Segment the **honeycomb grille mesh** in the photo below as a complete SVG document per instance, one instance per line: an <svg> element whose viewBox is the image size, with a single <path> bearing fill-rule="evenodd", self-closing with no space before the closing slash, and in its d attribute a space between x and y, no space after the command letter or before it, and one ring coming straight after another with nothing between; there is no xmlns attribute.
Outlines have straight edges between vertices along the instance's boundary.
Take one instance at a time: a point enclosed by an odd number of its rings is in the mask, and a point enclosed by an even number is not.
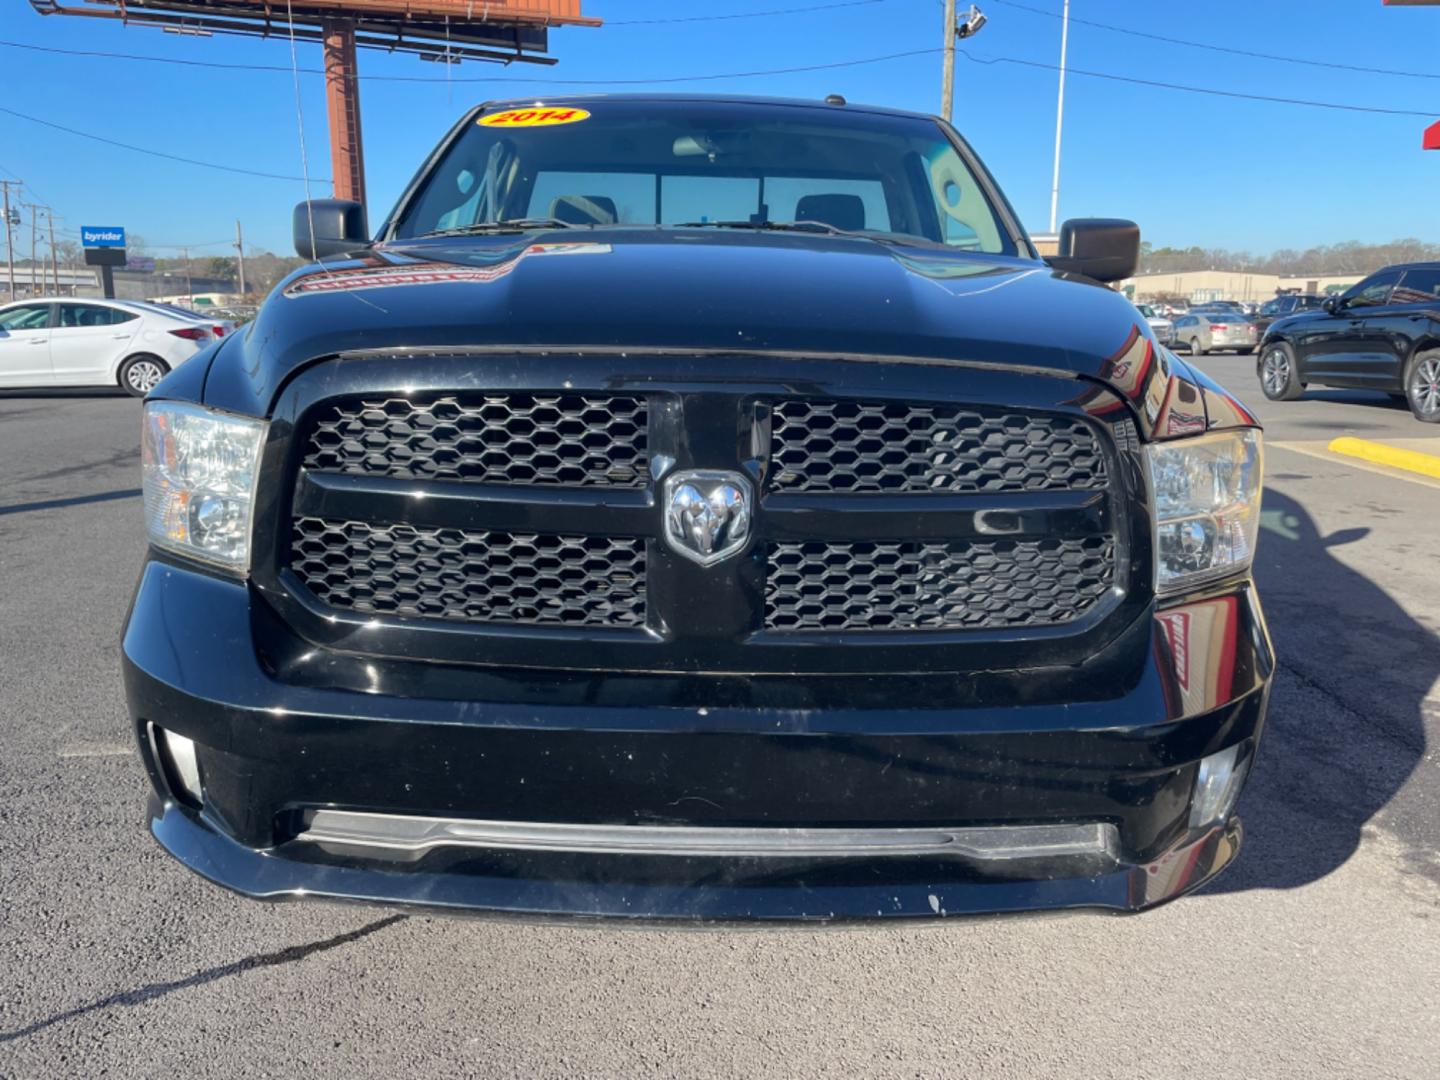
<svg viewBox="0 0 1440 1080"><path fill-rule="evenodd" d="M508 624L553 624L596 627L637 627L645 622L645 545L643 539L417 528L405 525L384 526L301 517L293 523L291 568L318 599L331 606L356 612Z"/></svg>
<svg viewBox="0 0 1440 1080"><path fill-rule="evenodd" d="M940 542L780 543L770 548L765 601L765 627L777 631L876 631L994 629L1063 624L1084 615L1107 592L1114 580L1115 543L1111 536L1093 538Z"/></svg>
<svg viewBox="0 0 1440 1080"><path fill-rule="evenodd" d="M991 411L953 404L838 400L786 399L772 403L772 487L777 490L801 492L992 492L1103 489L1107 484L1104 454L1092 429L1077 418Z"/></svg>
<svg viewBox="0 0 1440 1080"><path fill-rule="evenodd" d="M306 447L303 464L309 470L376 476L523 485L641 488L648 480L646 399L637 396L567 393L501 393L445 396L419 402L404 396L381 396L326 406L317 418Z"/></svg>

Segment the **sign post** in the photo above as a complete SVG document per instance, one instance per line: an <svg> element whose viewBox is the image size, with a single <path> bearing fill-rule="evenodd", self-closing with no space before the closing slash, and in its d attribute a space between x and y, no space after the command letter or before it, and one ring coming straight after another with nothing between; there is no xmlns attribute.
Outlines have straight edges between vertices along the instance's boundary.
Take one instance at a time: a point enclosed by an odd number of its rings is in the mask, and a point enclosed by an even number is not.
<svg viewBox="0 0 1440 1080"><path fill-rule="evenodd" d="M86 265L99 266L101 270L103 296L108 299L115 299L113 272L115 266L126 267L127 259L125 231L123 227L104 227L82 226L81 237Z"/></svg>

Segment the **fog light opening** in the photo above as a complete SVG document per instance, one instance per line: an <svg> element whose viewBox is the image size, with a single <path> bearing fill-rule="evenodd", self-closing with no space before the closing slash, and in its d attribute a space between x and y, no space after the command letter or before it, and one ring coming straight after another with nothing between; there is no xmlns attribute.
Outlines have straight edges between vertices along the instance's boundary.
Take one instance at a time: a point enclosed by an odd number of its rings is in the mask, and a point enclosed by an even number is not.
<svg viewBox="0 0 1440 1080"><path fill-rule="evenodd" d="M1242 755L1243 744L1237 744L1202 759L1198 767L1191 807L1190 824L1191 829L1202 829L1224 822L1230 815L1249 765L1249 754Z"/></svg>
<svg viewBox="0 0 1440 1080"><path fill-rule="evenodd" d="M155 744L161 767L172 793L183 802L198 808L203 802L203 790L194 740L154 725Z"/></svg>

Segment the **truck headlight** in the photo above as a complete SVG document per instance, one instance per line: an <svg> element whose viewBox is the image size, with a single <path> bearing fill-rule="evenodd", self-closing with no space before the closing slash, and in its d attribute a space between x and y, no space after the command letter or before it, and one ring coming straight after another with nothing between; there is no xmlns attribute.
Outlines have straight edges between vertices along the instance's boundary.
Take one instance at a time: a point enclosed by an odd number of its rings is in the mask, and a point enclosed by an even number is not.
<svg viewBox="0 0 1440 1080"><path fill-rule="evenodd" d="M254 489L266 427L264 422L227 415L194 405L160 401L145 405L142 432L143 495L148 537L154 545L242 573L248 569Z"/></svg>
<svg viewBox="0 0 1440 1080"><path fill-rule="evenodd" d="M1173 593L1245 570L1251 562L1258 533L1262 481L1263 452L1260 432L1247 429L1196 436L1147 446L1155 519L1156 593Z"/></svg>

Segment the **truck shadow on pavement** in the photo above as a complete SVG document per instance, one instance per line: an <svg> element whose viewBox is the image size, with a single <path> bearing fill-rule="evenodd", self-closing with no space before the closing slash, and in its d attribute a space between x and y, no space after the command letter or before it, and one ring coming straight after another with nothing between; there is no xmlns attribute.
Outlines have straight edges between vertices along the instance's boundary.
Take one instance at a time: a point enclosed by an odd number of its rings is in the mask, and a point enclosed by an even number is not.
<svg viewBox="0 0 1440 1080"><path fill-rule="evenodd" d="M117 386L88 386L86 387L45 387L6 389L0 389L0 401L21 399L106 398L125 397L132 396L125 390Z"/></svg>
<svg viewBox="0 0 1440 1080"><path fill-rule="evenodd" d="M1323 401L1341 403L1359 406L1369 406L1389 411L1409 412L1409 406L1403 399L1392 397L1389 393L1362 389L1334 388L1312 388L1306 390L1297 401Z"/></svg>
<svg viewBox="0 0 1440 1080"><path fill-rule="evenodd" d="M1238 808L1247 828L1244 852L1208 892L1298 887L1318 880L1343 865L1358 848L1366 825L1399 794L1425 753L1424 700L1440 674L1440 639L1413 618L1385 590L1332 554L1339 548L1366 538L1369 528L1347 528L1323 537L1297 501L1271 488L1266 491L1255 573L1279 662L1257 764ZM1428 842L1406 841L1408 869L1440 882L1440 857ZM1358 554L1347 561L1358 565L1364 557Z"/></svg>
<svg viewBox="0 0 1440 1080"><path fill-rule="evenodd" d="M186 977L166 982L150 983L131 990L122 991L32 1023L16 1030L0 1032L0 1045L25 1038L55 1025L77 1019L87 1014L118 1006L130 1007L146 1003L173 993L259 968L276 966L300 961L312 955L348 944L371 935L407 918L405 914L396 914L372 922L353 930L316 942L293 946L272 952L249 956L230 963L206 969Z"/></svg>
<svg viewBox="0 0 1440 1080"><path fill-rule="evenodd" d="M0 505L0 516L4 516L48 509L52 509L134 498L139 498L142 494L142 488L127 488L112 491L7 505Z"/></svg>

